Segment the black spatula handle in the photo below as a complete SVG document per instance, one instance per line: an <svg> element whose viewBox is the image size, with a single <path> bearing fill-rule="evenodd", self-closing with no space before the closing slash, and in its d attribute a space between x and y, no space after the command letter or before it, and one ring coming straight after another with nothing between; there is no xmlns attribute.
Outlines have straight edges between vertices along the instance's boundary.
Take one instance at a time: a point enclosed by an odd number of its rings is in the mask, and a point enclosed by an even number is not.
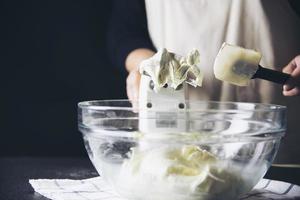
<svg viewBox="0 0 300 200"><path fill-rule="evenodd" d="M282 85L286 83L286 81L290 78L290 74L285 73L273 70L259 66L257 71L256 72L251 79L258 78L270 81L275 83L282 84Z"/></svg>

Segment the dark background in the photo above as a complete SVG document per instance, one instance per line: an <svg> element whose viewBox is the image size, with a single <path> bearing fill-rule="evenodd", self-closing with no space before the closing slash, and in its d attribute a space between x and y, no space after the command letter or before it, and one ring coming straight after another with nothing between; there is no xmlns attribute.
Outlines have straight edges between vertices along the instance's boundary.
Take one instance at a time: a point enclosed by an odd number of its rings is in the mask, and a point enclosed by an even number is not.
<svg viewBox="0 0 300 200"><path fill-rule="evenodd" d="M77 129L77 102L86 100L126 98L125 87L125 74L119 69L111 65L106 54L106 31L111 11L111 0L29 0L25 1L1 0L0 4L0 42L0 93L0 156L38 156L42 155L51 156L79 156L86 155L81 136Z"/></svg>

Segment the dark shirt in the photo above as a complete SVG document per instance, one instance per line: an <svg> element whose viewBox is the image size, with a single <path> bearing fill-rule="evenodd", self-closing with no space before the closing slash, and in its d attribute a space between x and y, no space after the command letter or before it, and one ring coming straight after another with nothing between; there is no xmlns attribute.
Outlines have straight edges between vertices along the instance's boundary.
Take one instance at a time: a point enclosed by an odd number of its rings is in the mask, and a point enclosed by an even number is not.
<svg viewBox="0 0 300 200"><path fill-rule="evenodd" d="M125 62L126 58L130 52L138 48L145 48L155 50L149 35L148 31L146 14L145 9L145 4L144 0L114 0L112 14L108 30L108 39L107 46L112 64L120 68L123 72L125 68Z"/></svg>

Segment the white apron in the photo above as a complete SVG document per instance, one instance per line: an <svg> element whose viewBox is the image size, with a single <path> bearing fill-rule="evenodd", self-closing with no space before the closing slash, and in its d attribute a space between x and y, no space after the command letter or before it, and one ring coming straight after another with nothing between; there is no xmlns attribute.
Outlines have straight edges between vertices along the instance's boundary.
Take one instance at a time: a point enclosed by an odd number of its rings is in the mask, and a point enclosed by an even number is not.
<svg viewBox="0 0 300 200"><path fill-rule="evenodd" d="M265 81L257 80L251 82L250 86L246 87L239 87L228 84L215 79L213 73L213 63L216 55L223 42L227 42L233 44L260 51L263 56L260 64L266 67L281 70L291 59L300 54L300 19L292 9L287 0L176 0L145 0L150 37L157 49L165 47L169 50L182 55L187 54L191 49L196 48L200 51L201 59L200 69L204 72L203 88L191 89L190 94L190 99L230 101L242 101L272 103L284 105L288 106L288 130L287 135L282 141L277 161L284 163L300 163L300 132L296 123L300 124L300 97L283 97L281 86Z"/></svg>

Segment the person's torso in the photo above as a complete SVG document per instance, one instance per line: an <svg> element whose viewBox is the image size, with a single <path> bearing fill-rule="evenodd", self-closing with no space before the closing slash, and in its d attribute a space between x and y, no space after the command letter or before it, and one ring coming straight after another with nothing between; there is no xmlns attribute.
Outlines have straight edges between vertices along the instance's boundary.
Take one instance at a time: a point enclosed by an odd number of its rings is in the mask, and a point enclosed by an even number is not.
<svg viewBox="0 0 300 200"><path fill-rule="evenodd" d="M194 48L199 50L201 58L200 68L204 73L204 80L203 87L195 89L191 89L190 99L230 101L243 101L273 103L286 105L293 111L289 111L289 124L290 134L294 134L297 127L297 114L300 113L300 97L291 98L283 97L281 93L281 86L265 81L256 80L251 82L248 87L240 87L231 85L220 81L214 78L213 71L213 64L215 57L223 42L227 42L233 44L260 51L263 55L260 65L279 70L288 63L291 59L300 54L300 18L294 11L287 0L179 0L145 0L146 4L147 17L150 36L154 44L157 49L165 48L176 53L184 55ZM294 158L288 158L282 160L293 160ZM296 138L300 143L300 137Z"/></svg>

